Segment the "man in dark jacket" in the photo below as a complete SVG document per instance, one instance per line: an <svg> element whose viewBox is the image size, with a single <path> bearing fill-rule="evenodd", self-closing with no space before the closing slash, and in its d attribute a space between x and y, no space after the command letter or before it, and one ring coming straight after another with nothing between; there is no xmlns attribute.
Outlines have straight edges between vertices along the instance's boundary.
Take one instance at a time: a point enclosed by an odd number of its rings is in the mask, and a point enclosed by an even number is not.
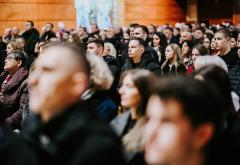
<svg viewBox="0 0 240 165"><path fill-rule="evenodd" d="M97 40L92 40L89 42L88 43L87 50L87 54L93 54L98 56L103 57L104 60L108 66L114 78L114 81L111 88L109 93L110 95L110 96L117 105L120 103L120 97L117 90L119 78L120 78L121 68L119 63L116 58L110 55L105 55L103 54L104 50L104 43L102 40L96 39Z"/></svg>
<svg viewBox="0 0 240 165"><path fill-rule="evenodd" d="M147 52L146 50L146 46L144 40L137 38L133 38L135 39L131 39L129 43L128 53L130 60L127 60L124 65L122 69L124 71L126 70L138 68L150 70L151 71L157 75L159 75L161 74L161 70L159 65L155 60L155 59L148 50Z"/></svg>
<svg viewBox="0 0 240 165"><path fill-rule="evenodd" d="M22 37L24 38L25 42L25 52L27 53L28 57L28 67L30 67L35 58L34 55L34 49L36 44L39 40L40 39L40 35L37 29L34 28L34 23L32 21L28 21L25 23L26 29L27 30L23 32L21 36Z"/></svg>
<svg viewBox="0 0 240 165"><path fill-rule="evenodd" d="M232 90L237 93L240 98L240 52L239 52L238 57L239 57L237 62L236 65L235 64L229 72L229 77L231 85ZM239 49L240 51L240 41L239 43Z"/></svg>
<svg viewBox="0 0 240 165"><path fill-rule="evenodd" d="M107 124L100 120L91 107L89 102L80 100L81 96L88 87L88 82L90 69L85 57L84 54L80 53L78 46L68 43L56 42L45 49L39 57L36 62L35 70L31 74L29 78L30 88L30 95L29 106L33 113L37 114L36 119L31 128L24 135L25 139L32 147L38 156L39 164L78 165L113 165L123 164L120 149L120 143Z"/></svg>

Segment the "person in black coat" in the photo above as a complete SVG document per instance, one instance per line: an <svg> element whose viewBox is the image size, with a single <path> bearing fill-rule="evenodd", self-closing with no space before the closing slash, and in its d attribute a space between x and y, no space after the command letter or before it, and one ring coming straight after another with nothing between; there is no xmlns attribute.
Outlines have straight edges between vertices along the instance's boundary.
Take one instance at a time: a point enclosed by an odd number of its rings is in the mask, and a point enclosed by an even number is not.
<svg viewBox="0 0 240 165"><path fill-rule="evenodd" d="M27 53L28 57L28 67L30 67L35 58L34 55L34 51L36 43L40 40L40 34L38 30L34 28L34 23L31 21L27 21L26 24L26 31L24 31L21 35L21 36L25 41L25 52Z"/></svg>
<svg viewBox="0 0 240 165"><path fill-rule="evenodd" d="M161 72L159 64L156 61L149 51L146 51L146 47L145 43L142 39L136 38L130 40L129 45L128 52L130 60L126 60L126 61L123 67L122 66L122 71L131 70L129 69L134 69L138 68L139 69L146 69L151 71L157 75L160 75Z"/></svg>
<svg viewBox="0 0 240 165"><path fill-rule="evenodd" d="M96 112L94 112L91 103L80 99L82 95L88 87L90 68L88 63L84 54L81 53L78 46L71 43L61 42L55 42L48 46L41 54L36 61L35 66L35 70L31 73L29 78L30 92L29 106L31 111L36 115L35 122L33 122L23 135L25 141L29 144L36 154L39 164L78 165L119 165L124 163L122 157L120 146L120 141L105 122L99 118Z"/></svg>
<svg viewBox="0 0 240 165"><path fill-rule="evenodd" d="M29 146L20 138L9 128L5 122L5 120L2 114L2 112L6 108L1 104L0 103L0 108L2 111L1 110L0 113L0 155L1 165L15 165L16 163L19 165L32 165L32 163L37 163L37 161L35 155Z"/></svg>
<svg viewBox="0 0 240 165"><path fill-rule="evenodd" d="M237 62L235 66L233 66L231 70L229 72L229 77L231 85L232 90L237 93L237 94L240 98L240 55L238 55L239 57Z"/></svg>
<svg viewBox="0 0 240 165"><path fill-rule="evenodd" d="M104 54L104 43L102 40L96 39L88 42L87 49L87 54L90 55L94 54L95 55L102 57L105 62L108 66L114 78L114 81L110 90L110 95L112 99L113 99L116 104L119 104L119 99L120 101L119 95L117 91L118 83L120 76L121 70L120 65L116 58L110 55Z"/></svg>

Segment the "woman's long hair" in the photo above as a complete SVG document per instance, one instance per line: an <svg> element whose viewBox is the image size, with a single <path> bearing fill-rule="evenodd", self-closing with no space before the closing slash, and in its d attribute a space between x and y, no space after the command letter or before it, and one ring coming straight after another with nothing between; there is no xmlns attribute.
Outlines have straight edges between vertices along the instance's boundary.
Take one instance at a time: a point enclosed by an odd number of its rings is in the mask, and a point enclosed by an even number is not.
<svg viewBox="0 0 240 165"><path fill-rule="evenodd" d="M130 70L123 73L121 77L121 82L126 76L130 76L134 84L138 90L141 96L141 100L137 108L137 114L139 118L138 118L136 123L132 129L123 137L123 143L128 151L142 151L143 149L144 144L143 139L143 131L146 119L145 120L146 108L147 103L152 91L152 85L155 81L155 75L149 71L148 70L140 69L136 69L134 70Z"/></svg>

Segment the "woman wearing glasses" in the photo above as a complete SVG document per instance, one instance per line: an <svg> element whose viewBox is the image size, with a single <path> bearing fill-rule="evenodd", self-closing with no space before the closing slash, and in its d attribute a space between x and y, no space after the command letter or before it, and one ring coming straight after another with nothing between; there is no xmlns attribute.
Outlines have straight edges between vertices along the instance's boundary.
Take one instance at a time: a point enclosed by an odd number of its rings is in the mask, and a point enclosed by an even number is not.
<svg viewBox="0 0 240 165"><path fill-rule="evenodd" d="M21 112L24 105L27 104L28 98L28 87L26 79L27 79L28 75L28 71L26 68L27 59L27 55L23 52L18 50L14 51L9 52L5 60L4 70L6 70L1 75L0 80L1 84L0 93L0 102L4 105L6 109L4 111L0 109L0 114L3 116L6 121L7 124L13 129L19 129L21 124Z"/></svg>

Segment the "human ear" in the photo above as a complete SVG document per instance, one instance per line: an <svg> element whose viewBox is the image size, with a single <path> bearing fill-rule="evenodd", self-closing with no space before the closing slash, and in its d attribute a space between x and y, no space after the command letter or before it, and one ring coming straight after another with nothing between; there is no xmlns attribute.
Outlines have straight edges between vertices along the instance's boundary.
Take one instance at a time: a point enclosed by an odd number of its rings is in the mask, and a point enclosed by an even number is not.
<svg viewBox="0 0 240 165"><path fill-rule="evenodd" d="M22 61L21 60L17 60L17 66L20 68L22 64Z"/></svg>
<svg viewBox="0 0 240 165"><path fill-rule="evenodd" d="M73 95L81 97L79 96L83 95L81 94L84 93L88 85L88 80L87 75L83 72L79 72L75 73L72 77L72 83L73 81L72 87L72 91L71 91Z"/></svg>
<svg viewBox="0 0 240 165"><path fill-rule="evenodd" d="M214 128L213 124L209 123L204 123L206 124L203 124L197 127L194 134L194 145L195 149L196 149L200 150L204 148L205 145L206 147L206 145L213 137L214 132Z"/></svg>

